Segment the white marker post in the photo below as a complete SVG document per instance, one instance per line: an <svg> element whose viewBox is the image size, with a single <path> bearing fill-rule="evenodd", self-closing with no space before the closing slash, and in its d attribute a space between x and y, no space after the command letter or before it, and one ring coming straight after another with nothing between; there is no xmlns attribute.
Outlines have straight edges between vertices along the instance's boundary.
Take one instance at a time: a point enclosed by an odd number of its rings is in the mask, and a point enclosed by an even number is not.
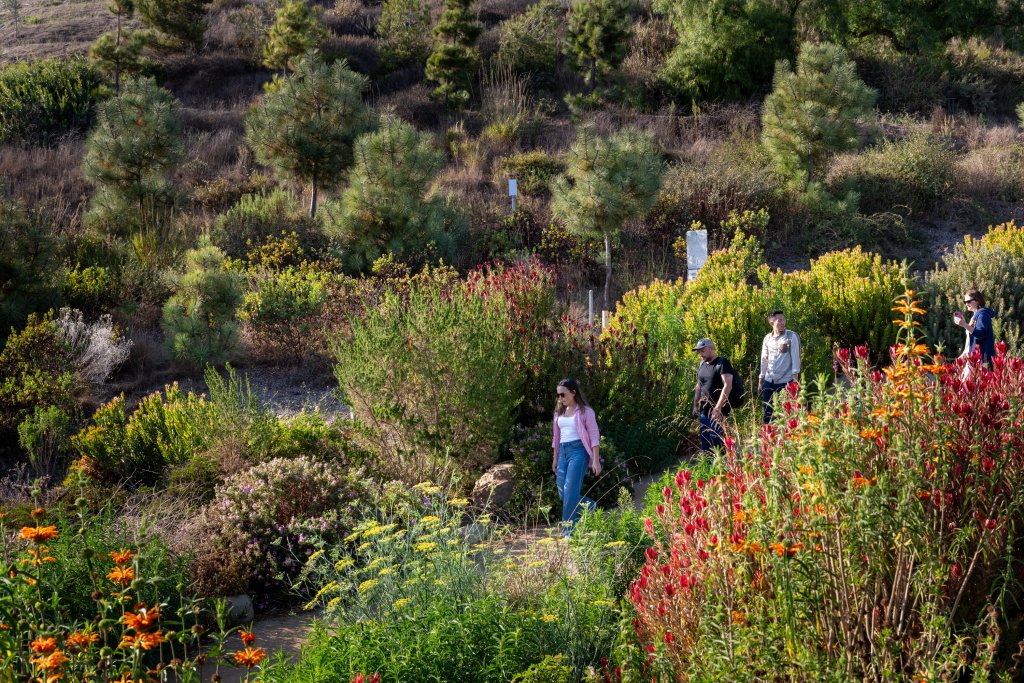
<svg viewBox="0 0 1024 683"><path fill-rule="evenodd" d="M707 230L694 230L686 232L687 258L687 282L691 282L697 275L699 271L707 261L708 253Z"/></svg>
<svg viewBox="0 0 1024 683"><path fill-rule="evenodd" d="M516 207L516 198L518 194L518 188L516 179L508 179L508 193L511 199L511 209L514 214Z"/></svg>

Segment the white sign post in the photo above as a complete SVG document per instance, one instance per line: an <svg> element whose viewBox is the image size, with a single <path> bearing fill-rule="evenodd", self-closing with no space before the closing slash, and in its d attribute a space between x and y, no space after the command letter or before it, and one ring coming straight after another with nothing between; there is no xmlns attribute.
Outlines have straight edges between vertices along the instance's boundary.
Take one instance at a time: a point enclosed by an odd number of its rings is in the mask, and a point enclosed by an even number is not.
<svg viewBox="0 0 1024 683"><path fill-rule="evenodd" d="M518 188L516 179L508 179L508 193L511 199L511 207L513 214L516 209L516 198L518 194Z"/></svg>
<svg viewBox="0 0 1024 683"><path fill-rule="evenodd" d="M692 281L706 262L708 257L707 229L702 230L694 230L686 232L687 260L687 282Z"/></svg>

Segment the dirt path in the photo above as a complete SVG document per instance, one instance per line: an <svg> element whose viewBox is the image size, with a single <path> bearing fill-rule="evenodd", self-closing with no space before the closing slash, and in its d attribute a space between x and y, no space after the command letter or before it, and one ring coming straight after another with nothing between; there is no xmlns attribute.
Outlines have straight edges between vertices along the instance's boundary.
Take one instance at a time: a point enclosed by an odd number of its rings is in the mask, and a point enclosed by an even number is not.
<svg viewBox="0 0 1024 683"><path fill-rule="evenodd" d="M294 614L270 615L257 619L253 625L253 631L257 638L254 647L262 647L268 654L268 661L275 660L279 652L297 658L308 637L314 616L313 612L299 612ZM246 679L246 670L221 669L221 683L240 683ZM236 631L226 644L228 651L234 651L243 647ZM205 682L212 682L212 669L204 677Z"/></svg>

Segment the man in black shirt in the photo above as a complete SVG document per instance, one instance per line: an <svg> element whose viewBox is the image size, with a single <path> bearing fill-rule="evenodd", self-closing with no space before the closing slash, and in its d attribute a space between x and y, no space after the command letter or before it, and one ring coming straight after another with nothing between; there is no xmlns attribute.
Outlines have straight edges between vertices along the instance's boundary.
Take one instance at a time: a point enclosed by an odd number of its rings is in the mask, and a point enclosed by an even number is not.
<svg viewBox="0 0 1024 683"><path fill-rule="evenodd" d="M723 445L725 420L731 410L728 400L732 389L735 372L729 360L718 355L714 343L711 339L705 338L698 341L693 348L702 359L698 369L693 408L694 416L699 418L699 432L702 451Z"/></svg>

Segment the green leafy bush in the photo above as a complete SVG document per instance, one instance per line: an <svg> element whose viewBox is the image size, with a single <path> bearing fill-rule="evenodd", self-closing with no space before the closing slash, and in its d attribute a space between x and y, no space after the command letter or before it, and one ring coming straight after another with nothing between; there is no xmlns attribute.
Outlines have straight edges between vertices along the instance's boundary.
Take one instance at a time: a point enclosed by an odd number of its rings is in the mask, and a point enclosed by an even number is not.
<svg viewBox="0 0 1024 683"><path fill-rule="evenodd" d="M90 313L102 311L116 303L116 283L110 268L96 265L82 266L77 264L67 271L67 279L64 290L64 297L68 305L72 308Z"/></svg>
<svg viewBox="0 0 1024 683"><path fill-rule="evenodd" d="M185 256L184 272L172 276L172 288L174 293L164 306L162 321L168 349L174 358L201 367L209 363L216 364L224 362L238 344L238 324L236 312L242 300L241 275L229 269L222 251L206 241L199 248L191 250Z"/></svg>
<svg viewBox="0 0 1024 683"><path fill-rule="evenodd" d="M519 152L500 158L497 163L496 182L503 187L509 178L517 179L519 188L522 194L529 196L546 196L550 191L550 181L565 171L565 163L542 150L534 150L527 152Z"/></svg>
<svg viewBox="0 0 1024 683"><path fill-rule="evenodd" d="M60 291L65 272L59 257L59 243L49 227L16 206L0 199L0 341L6 339L12 327L22 327L30 313L42 313L60 306L61 301Z"/></svg>
<svg viewBox="0 0 1024 683"><path fill-rule="evenodd" d="M881 146L856 157L848 158L830 170L828 184L834 193L856 192L860 199L860 210L866 213L889 211L904 211L916 214L925 213L950 198L955 186L956 156L948 141L925 134L916 133L901 141L885 140Z"/></svg>
<svg viewBox="0 0 1024 683"><path fill-rule="evenodd" d="M928 338L932 344L941 345L947 356L958 356L964 347L965 331L953 323L953 311L964 309L962 296L968 289L979 289L986 298L986 305L994 311L993 327L997 340L1005 341L1012 354L1024 353L1024 327L1020 317L1024 308L1024 231L1014 220L991 228L982 238L965 237L964 243L957 246L943 256L942 263L924 277L923 289L927 295L926 304L929 310L926 319Z"/></svg>
<svg viewBox="0 0 1024 683"><path fill-rule="evenodd" d="M68 441L71 431L71 417L58 406L52 406L38 407L18 425L18 440L21 447L29 456L29 461L35 471L42 476L48 476L54 480L65 464Z"/></svg>
<svg viewBox="0 0 1024 683"><path fill-rule="evenodd" d="M56 58L33 61L17 61L0 69L0 141L5 141L49 144L68 134L81 134L91 125L95 107L100 98L101 80L83 58Z"/></svg>
<svg viewBox="0 0 1024 683"><path fill-rule="evenodd" d="M268 193L246 194L226 211L217 216L210 228L210 241L232 259L243 259L252 249L261 245L269 238L284 233L295 232L303 249L308 249L316 246L319 227L301 208L294 193L282 188L274 188Z"/></svg>
<svg viewBox="0 0 1024 683"><path fill-rule="evenodd" d="M367 426L367 436L382 455L381 466L395 475L410 477L436 476L446 455L457 464L471 469L488 465L496 459L496 446L508 436L521 398L522 378L515 372L515 361L509 354L511 300L488 295L436 272L412 283L407 295L388 290L379 306L367 312L365 318L352 321L350 333L339 339L334 348L336 377L356 419Z"/></svg>
<svg viewBox="0 0 1024 683"><path fill-rule="evenodd" d="M572 683L572 669L563 663L564 659L562 655L547 655L538 663L531 666L525 671L518 674L512 679L513 683Z"/></svg>
<svg viewBox="0 0 1024 683"><path fill-rule="evenodd" d="M34 314L29 316L25 329L11 333L0 353L0 433L8 432L13 440L13 432L21 422L38 408L55 406L70 414L75 413L76 405L73 393L78 384L75 359L70 346L65 340L52 316L39 317Z"/></svg>
<svg viewBox="0 0 1024 683"><path fill-rule="evenodd" d="M529 6L523 13L508 19L500 24L501 34L497 57L500 62L518 73L529 73L542 74L554 72L560 51L559 45L563 24L562 6L555 0L542 0Z"/></svg>
<svg viewBox="0 0 1024 683"><path fill-rule="evenodd" d="M423 63L430 51L430 8L420 0L383 0L381 7L381 14L376 27L376 33L380 37L379 48L384 66L388 69L395 69L410 63Z"/></svg>

